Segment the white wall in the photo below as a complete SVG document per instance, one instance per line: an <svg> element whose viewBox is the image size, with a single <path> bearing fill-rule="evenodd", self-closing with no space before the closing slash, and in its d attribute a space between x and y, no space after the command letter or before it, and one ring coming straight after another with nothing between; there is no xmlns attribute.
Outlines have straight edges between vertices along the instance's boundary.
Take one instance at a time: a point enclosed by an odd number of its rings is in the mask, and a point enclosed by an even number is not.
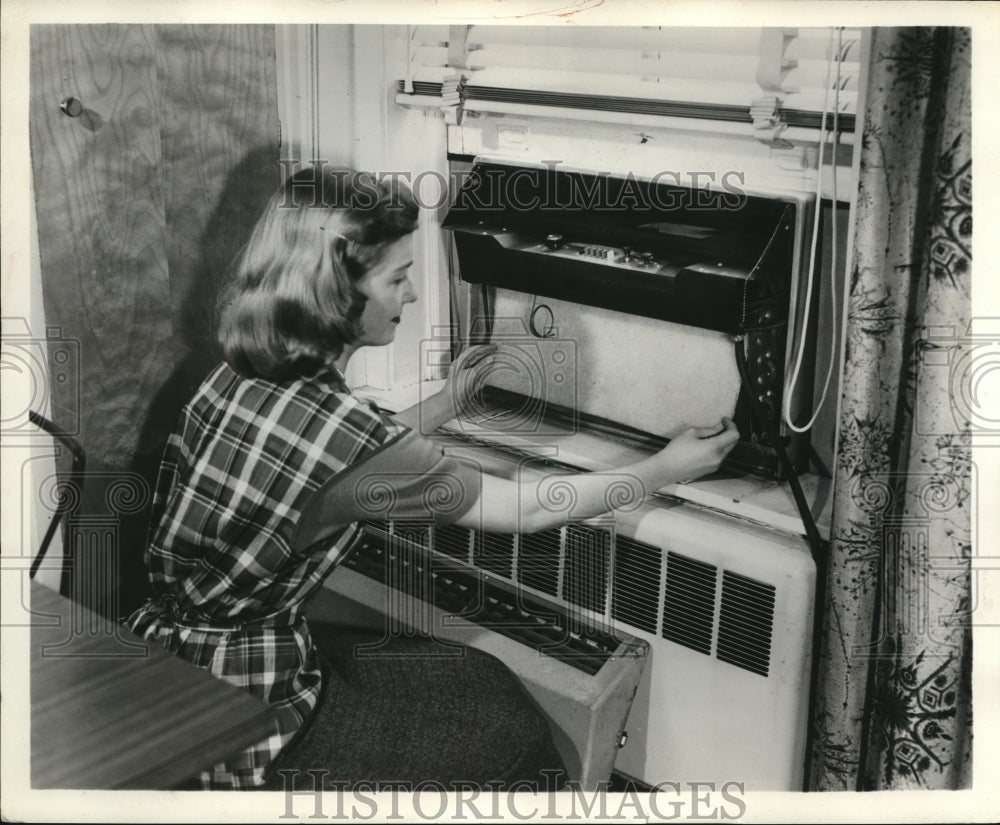
<svg viewBox="0 0 1000 825"><path fill-rule="evenodd" d="M3 349L2 362L3 392L0 398L3 426L0 457L3 494L0 498L0 544L4 549L5 575L18 575L15 570L23 567L25 577L52 517L52 510L39 501L41 490L51 490L55 469L55 457L61 450L49 436L32 425L27 418L29 409L51 418L45 318L42 300L40 262L32 196L28 209L27 246L11 243L5 244L3 296ZM57 531L47 552L45 565L39 570L36 580L58 590L62 557L61 533Z"/></svg>
<svg viewBox="0 0 1000 825"><path fill-rule="evenodd" d="M398 173L412 179L423 170L446 174L446 135L443 120L437 113L407 110L394 104L393 82L405 74L408 27L365 25L278 26L278 70L279 114L282 125L282 157L301 161L318 160L383 174ZM449 315L446 251L440 229L439 209L423 208L415 238L415 264L411 273L418 293L418 303L406 309L393 346L360 350L351 361L346 377L352 386L380 390L398 390L441 375L439 370L421 363L421 341L432 335L434 327L446 323Z"/></svg>

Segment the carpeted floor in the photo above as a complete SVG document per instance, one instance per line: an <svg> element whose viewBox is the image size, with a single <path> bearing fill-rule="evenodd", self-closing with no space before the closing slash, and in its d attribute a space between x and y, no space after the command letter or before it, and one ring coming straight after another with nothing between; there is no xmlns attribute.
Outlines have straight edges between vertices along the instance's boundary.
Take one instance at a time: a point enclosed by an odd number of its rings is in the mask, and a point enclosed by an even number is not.
<svg viewBox="0 0 1000 825"><path fill-rule="evenodd" d="M295 787L311 791L313 779L305 770L326 770L328 782L367 783L398 781L414 785L430 779L448 787L455 782L500 788L519 781L537 782L540 790L553 790L553 777L542 773L564 769L545 720L514 675L496 658L471 648L458 648L421 638L388 638L314 624L310 630L323 659L325 690L317 714L295 742L272 764L267 789L284 789L286 780L278 770L299 770Z"/></svg>

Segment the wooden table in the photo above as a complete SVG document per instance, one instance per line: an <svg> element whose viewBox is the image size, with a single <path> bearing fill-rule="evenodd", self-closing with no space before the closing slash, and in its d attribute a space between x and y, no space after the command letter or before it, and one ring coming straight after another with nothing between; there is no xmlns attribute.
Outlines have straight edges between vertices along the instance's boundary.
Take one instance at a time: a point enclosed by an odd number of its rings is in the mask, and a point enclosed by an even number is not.
<svg viewBox="0 0 1000 825"><path fill-rule="evenodd" d="M105 789L120 788L144 789L169 788L252 743L261 740L273 730L274 714L263 702L168 653L156 643L149 643L32 581L31 682L31 779L33 788Z"/></svg>

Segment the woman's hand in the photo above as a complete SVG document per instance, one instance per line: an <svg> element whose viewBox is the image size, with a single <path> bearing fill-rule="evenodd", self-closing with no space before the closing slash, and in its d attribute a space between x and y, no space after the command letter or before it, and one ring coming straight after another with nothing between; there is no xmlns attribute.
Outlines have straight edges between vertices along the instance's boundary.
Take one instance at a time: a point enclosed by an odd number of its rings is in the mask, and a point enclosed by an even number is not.
<svg viewBox="0 0 1000 825"><path fill-rule="evenodd" d="M436 393L424 399L415 405L394 415L396 421L425 435L430 434L460 413L467 413L474 408L473 396L481 390L485 375L492 366L496 345L470 347L459 355L451 367L444 387Z"/></svg>
<svg viewBox="0 0 1000 825"><path fill-rule="evenodd" d="M445 385L441 391L456 415L467 413L475 407L475 397L481 391L486 377L492 368L494 361L494 356L498 349L496 344L467 347L451 365Z"/></svg>
<svg viewBox="0 0 1000 825"><path fill-rule="evenodd" d="M714 428L704 429L696 428L688 429L674 439L656 456L664 462L664 467L670 474L675 482L685 482L715 472L739 440L739 433L734 423L723 417L721 432Z"/></svg>

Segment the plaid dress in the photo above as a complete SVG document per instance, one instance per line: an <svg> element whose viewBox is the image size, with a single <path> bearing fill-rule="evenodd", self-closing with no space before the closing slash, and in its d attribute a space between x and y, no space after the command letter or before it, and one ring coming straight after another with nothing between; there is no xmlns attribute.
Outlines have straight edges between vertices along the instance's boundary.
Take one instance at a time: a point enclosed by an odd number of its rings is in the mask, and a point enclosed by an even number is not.
<svg viewBox="0 0 1000 825"><path fill-rule="evenodd" d="M145 638L159 640L169 650L222 679L261 698L277 712L277 725L273 735L200 775L205 788L248 788L263 784L265 769L315 709L321 684L319 664L302 611L305 602L353 544L360 527L352 523L303 551L292 544L303 510L313 494L336 475L406 431L354 397L334 372L283 383L242 378L223 363L208 377L184 410L177 430L167 443L154 500L154 530L145 557L155 595L126 620L126 626Z"/></svg>

